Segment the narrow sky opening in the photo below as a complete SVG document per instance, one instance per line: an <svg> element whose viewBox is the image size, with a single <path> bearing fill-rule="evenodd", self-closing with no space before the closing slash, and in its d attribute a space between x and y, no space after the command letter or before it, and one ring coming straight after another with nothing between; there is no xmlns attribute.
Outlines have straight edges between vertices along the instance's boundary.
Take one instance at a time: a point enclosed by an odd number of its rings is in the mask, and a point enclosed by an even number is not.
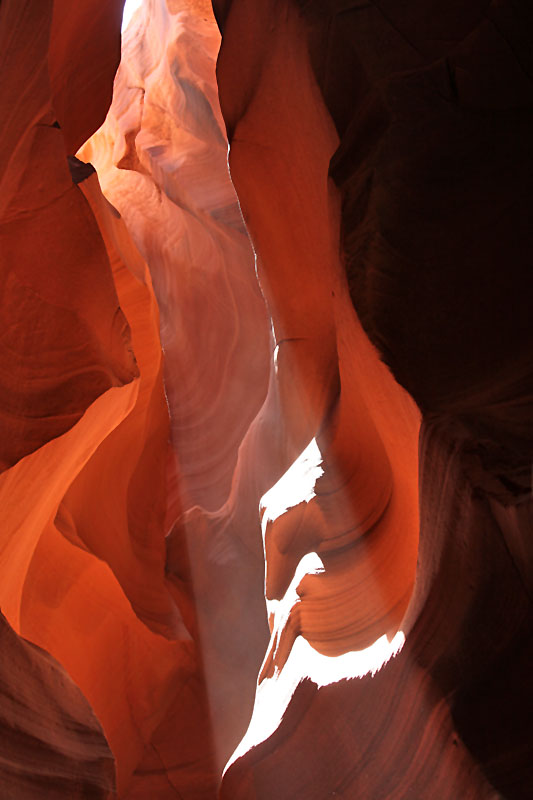
<svg viewBox="0 0 533 800"><path fill-rule="evenodd" d="M124 7L122 23L122 33L126 29L134 13L142 4L144 0L126 0Z"/></svg>

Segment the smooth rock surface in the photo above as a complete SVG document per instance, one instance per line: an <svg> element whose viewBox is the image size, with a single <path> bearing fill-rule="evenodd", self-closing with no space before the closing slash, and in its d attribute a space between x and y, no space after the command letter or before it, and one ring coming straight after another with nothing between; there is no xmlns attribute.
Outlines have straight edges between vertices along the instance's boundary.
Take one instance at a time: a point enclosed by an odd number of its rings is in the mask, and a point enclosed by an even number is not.
<svg viewBox="0 0 533 800"><path fill-rule="evenodd" d="M530 145L532 116L531 14L526 0L480 0L470 4L333 0L173 0L145 0L124 32L118 72L122 3L6 0L0 4L2 130L0 134L0 468L0 794L14 800L38 797L219 800L362 798L366 800L527 800L533 780L531 479L533 415Z"/></svg>
<svg viewBox="0 0 533 800"><path fill-rule="evenodd" d="M0 613L0 673L1 693L0 716L0 786L4 797L29 799L34 797L61 798L107 798L114 788L115 782L113 757L97 720L79 690L58 663L45 652L18 636L9 625L4 616Z"/></svg>
<svg viewBox="0 0 533 800"><path fill-rule="evenodd" d="M531 212L531 196L523 181L531 118L531 79L520 26L530 22L525 4L487 3L467 8L381 3L250 3L238 0L214 4L223 35L218 71L221 104L229 136L231 172L256 251L280 353L290 350L278 366L286 414L298 421L303 439L316 438L263 501L267 600L273 637L260 675L253 720L223 777L222 797L428 797L526 797L531 785L529 770L531 689L526 678L531 622L528 561L522 541L530 524L531 432L531 235L521 223ZM379 362L358 322L341 311L347 292L368 336L423 412L419 493L420 537L414 592L409 596L416 556L416 455L417 413L405 397L403 414L397 412L401 390ZM343 271L332 283L339 251Z"/></svg>

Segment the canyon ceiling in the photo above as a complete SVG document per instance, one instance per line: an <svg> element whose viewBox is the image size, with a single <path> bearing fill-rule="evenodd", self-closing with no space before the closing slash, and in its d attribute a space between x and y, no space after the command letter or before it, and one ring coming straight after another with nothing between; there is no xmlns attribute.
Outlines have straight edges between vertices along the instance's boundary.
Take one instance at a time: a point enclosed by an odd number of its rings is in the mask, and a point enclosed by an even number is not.
<svg viewBox="0 0 533 800"><path fill-rule="evenodd" d="M0 795L1 799L242 800L526 800L533 795L533 5L521 0L144 0L120 35L124 0L0 0L0 521Z"/></svg>

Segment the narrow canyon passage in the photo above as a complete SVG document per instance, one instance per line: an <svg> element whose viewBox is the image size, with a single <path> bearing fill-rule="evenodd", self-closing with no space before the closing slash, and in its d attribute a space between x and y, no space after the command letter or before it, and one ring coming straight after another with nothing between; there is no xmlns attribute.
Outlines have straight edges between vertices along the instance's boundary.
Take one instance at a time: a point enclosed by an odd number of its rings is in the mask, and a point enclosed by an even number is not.
<svg viewBox="0 0 533 800"><path fill-rule="evenodd" d="M328 797L392 800L529 798L533 784L531 554L533 430L531 184L532 70L527 35L533 24L526 2L500 1L462 4L277 0L154 0L128 1L1 0L0 9L2 143L0 150L0 256L2 266L0 380L1 471L0 606L0 795L13 800L117 797L126 800L324 800Z"/></svg>

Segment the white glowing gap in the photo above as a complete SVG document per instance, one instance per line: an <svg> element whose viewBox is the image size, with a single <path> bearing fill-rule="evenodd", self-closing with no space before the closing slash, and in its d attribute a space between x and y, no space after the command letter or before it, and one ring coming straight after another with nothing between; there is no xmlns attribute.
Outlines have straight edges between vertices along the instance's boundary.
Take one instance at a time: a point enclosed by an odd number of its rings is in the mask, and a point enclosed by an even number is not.
<svg viewBox="0 0 533 800"><path fill-rule="evenodd" d="M122 32L126 29L134 13L142 4L143 0L126 0L124 8L122 23Z"/></svg>
<svg viewBox="0 0 533 800"><path fill-rule="evenodd" d="M288 660L283 669L272 678L263 681L257 688L255 704L248 730L225 767L225 772L232 763L254 746L268 739L275 731L279 725L292 696L302 678L307 676L319 686L323 686L343 680L361 678L367 675L373 675L382 668L389 660L400 652L405 642L405 634L400 630L390 642L385 634L367 648L334 657L325 656L319 653L301 636L297 637Z"/></svg>
<svg viewBox="0 0 533 800"><path fill-rule="evenodd" d="M260 505L261 511L266 511L264 518L265 524L267 519L273 521L283 514L290 508L302 502L308 502L316 495L314 490L317 479L323 475L322 456L315 438L313 438L309 444L275 485L261 498Z"/></svg>

